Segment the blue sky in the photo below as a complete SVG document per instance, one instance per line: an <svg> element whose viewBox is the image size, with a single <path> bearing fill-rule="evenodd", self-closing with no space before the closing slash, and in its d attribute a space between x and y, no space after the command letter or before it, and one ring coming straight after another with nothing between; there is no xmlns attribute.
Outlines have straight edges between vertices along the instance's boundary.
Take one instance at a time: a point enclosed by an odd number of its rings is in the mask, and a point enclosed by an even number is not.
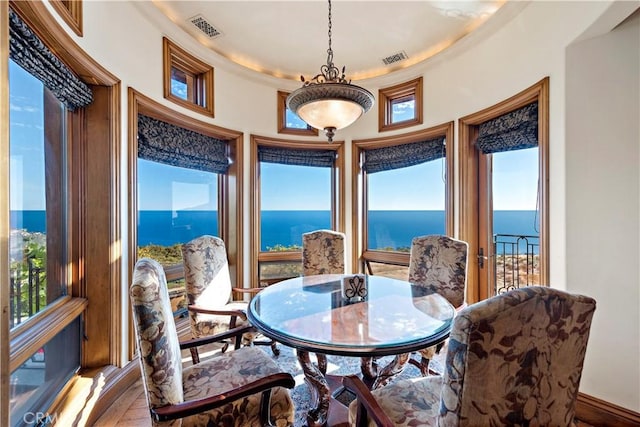
<svg viewBox="0 0 640 427"><path fill-rule="evenodd" d="M373 210L444 210L444 161L440 159L428 163L403 169L381 172L369 175L369 185L370 189L369 208ZM296 169L279 167L281 165L263 165L263 169L267 169L268 181L263 180L262 208L266 210L327 210L330 205L330 195L328 186L313 183L328 183L328 173L320 168L314 171L304 170L300 173L292 173ZM528 149L494 154L494 210L536 210L537 180L530 178L537 176L537 149ZM294 194L294 197L282 197L283 194Z"/></svg>
<svg viewBox="0 0 640 427"><path fill-rule="evenodd" d="M44 210L44 175L42 99L42 86L37 80L10 61L10 92L11 176L12 188L19 190L11 192L10 205L12 210ZM216 209L217 187L214 174L166 166L143 160L139 162L139 206L140 210ZM426 164L394 171L382 172L370 175L371 196L369 201L371 210L444 210L443 160L436 160ZM326 210L330 208L329 172L326 168L299 168L292 166L265 164L262 168L262 192L261 205L263 210ZM537 149L530 149L494 154L494 210L534 210L536 206L536 194L537 182L531 178L537 176Z"/></svg>
<svg viewBox="0 0 640 427"><path fill-rule="evenodd" d="M18 191L10 191L10 210L43 210L45 205L44 186L43 117L42 85L39 81L19 67L13 61L9 61L10 85L10 181L13 189Z"/></svg>

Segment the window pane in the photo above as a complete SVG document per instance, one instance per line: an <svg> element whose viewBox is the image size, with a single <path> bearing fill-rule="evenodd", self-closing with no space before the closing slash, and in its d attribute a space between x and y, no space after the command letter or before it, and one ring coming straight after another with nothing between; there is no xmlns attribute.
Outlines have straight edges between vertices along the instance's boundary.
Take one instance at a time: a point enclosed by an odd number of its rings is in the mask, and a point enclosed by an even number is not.
<svg viewBox="0 0 640 427"><path fill-rule="evenodd" d="M445 190L444 175L445 159L437 160L409 167L375 173L368 175L368 222L367 226L368 236L367 249L376 250L408 252L413 238L421 235L445 233Z"/></svg>
<svg viewBox="0 0 640 427"><path fill-rule="evenodd" d="M393 278L401 280L408 280L408 267L382 263L374 262L367 262L367 266L365 270L368 274L370 269L373 275L376 275Z"/></svg>
<svg viewBox="0 0 640 427"><path fill-rule="evenodd" d="M539 236L538 193L538 147L527 149L502 152L492 154L493 174L493 235L495 254L496 293L519 287L540 284L539 257Z"/></svg>
<svg viewBox="0 0 640 427"><path fill-rule="evenodd" d="M298 277L302 275L302 263L298 261L277 261L273 262L261 262L259 268L260 286L267 286L282 280L294 277Z"/></svg>
<svg viewBox="0 0 640 427"><path fill-rule="evenodd" d="M415 118L415 97L413 95L409 97L405 97L397 99L391 101L392 113L391 122L396 123L408 120L411 120Z"/></svg>
<svg viewBox="0 0 640 427"><path fill-rule="evenodd" d="M202 235L218 236L218 174L172 166L138 158L138 237L138 256L150 256L165 265L181 264L182 260L180 249L182 244Z"/></svg>
<svg viewBox="0 0 640 427"><path fill-rule="evenodd" d="M64 129L64 108L39 81L10 60L9 64L10 80L10 148L10 323L12 327L23 322L43 309L50 303L67 292L64 279L66 236L65 200L66 148L64 133L56 134L50 130L45 134L45 125L52 129Z"/></svg>
<svg viewBox="0 0 640 427"><path fill-rule="evenodd" d="M11 426L38 425L56 425L56 414L49 414L45 412L55 398L56 394L80 367L80 317L78 317L61 331L42 348L37 351L21 366L11 373L9 394L10 422Z"/></svg>
<svg viewBox="0 0 640 427"><path fill-rule="evenodd" d="M285 108L285 118L286 128L297 129L308 129L308 124L301 119L297 115L287 108Z"/></svg>
<svg viewBox="0 0 640 427"><path fill-rule="evenodd" d="M261 205L260 230L260 251L300 250L302 243L302 234L309 231L331 228L331 168L311 167L266 163L260 162Z"/></svg>
<svg viewBox="0 0 640 427"><path fill-rule="evenodd" d="M188 101L188 81L186 73L176 68L171 67L171 93L175 96Z"/></svg>

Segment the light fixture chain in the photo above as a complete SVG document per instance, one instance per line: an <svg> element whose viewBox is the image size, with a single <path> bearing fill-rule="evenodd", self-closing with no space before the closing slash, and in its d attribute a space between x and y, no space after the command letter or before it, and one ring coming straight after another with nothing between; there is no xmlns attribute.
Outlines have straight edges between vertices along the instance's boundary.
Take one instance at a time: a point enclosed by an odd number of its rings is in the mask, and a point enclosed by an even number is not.
<svg viewBox="0 0 640 427"><path fill-rule="evenodd" d="M345 67L340 71L333 63L332 38L332 7L331 0L328 0L328 37L327 64L320 66L320 73L308 80L301 76L303 86L289 95L286 102L287 107L296 114L310 126L324 131L328 141L332 143L335 131L351 124L362 114L367 112L372 106L374 102L374 96L365 89L351 84L345 77ZM326 108L327 102L331 108Z"/></svg>
<svg viewBox="0 0 640 427"><path fill-rule="evenodd" d="M332 46L332 21L331 4L331 0L329 0L328 3L328 42L329 46L328 50L328 54L331 58L333 57ZM331 61L333 60L329 61L327 62L333 62Z"/></svg>

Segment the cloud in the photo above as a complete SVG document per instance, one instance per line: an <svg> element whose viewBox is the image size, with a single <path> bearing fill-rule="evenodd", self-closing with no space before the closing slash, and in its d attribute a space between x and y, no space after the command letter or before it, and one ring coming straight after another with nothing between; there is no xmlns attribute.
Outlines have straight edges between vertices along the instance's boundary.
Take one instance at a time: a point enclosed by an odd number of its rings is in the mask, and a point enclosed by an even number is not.
<svg viewBox="0 0 640 427"><path fill-rule="evenodd" d="M36 107L25 105L17 105L13 103L10 103L10 110L12 111L21 112L25 112L34 113L39 112L39 109Z"/></svg>
<svg viewBox="0 0 640 427"><path fill-rule="evenodd" d="M32 128L40 130L42 130L45 128L41 125L37 125L30 123L12 121L10 124L11 127Z"/></svg>

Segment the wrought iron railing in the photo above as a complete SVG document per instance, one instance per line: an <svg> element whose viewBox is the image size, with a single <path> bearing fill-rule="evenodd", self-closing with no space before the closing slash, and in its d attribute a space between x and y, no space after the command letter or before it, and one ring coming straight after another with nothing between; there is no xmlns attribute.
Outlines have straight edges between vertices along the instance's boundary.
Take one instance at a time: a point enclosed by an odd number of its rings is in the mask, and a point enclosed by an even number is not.
<svg viewBox="0 0 640 427"><path fill-rule="evenodd" d="M20 271L16 269L10 273L10 299L9 303L10 315L10 326L11 328L19 324L24 320L29 318L44 308L44 304L41 303L42 296L46 294L46 276L45 269L40 267L35 267L33 259L28 259L28 273L26 280L20 276Z"/></svg>
<svg viewBox="0 0 640 427"><path fill-rule="evenodd" d="M494 275L495 293L500 294L510 290L522 287L540 284L539 257L539 236L523 235L497 234L493 237L494 253Z"/></svg>

